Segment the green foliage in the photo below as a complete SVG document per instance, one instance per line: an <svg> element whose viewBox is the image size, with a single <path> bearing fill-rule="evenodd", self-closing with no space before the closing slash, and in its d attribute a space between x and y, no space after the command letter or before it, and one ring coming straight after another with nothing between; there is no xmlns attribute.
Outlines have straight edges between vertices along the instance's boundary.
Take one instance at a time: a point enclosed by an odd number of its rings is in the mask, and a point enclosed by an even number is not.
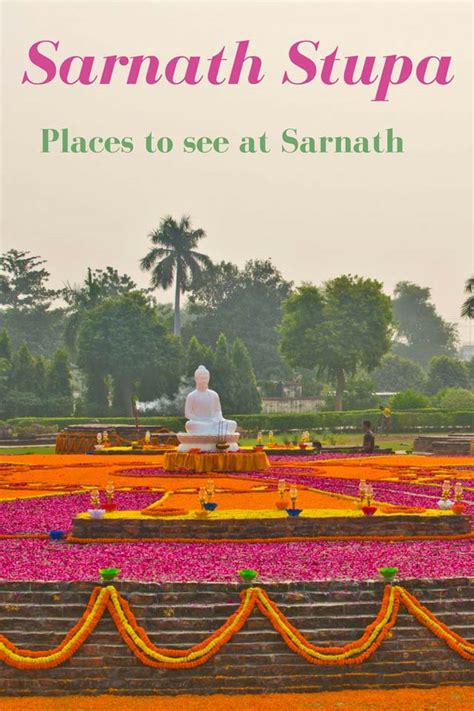
<svg viewBox="0 0 474 711"><path fill-rule="evenodd" d="M10 338L7 330L4 328L0 333L0 359L4 359L11 363L12 359L12 351Z"/></svg>
<svg viewBox="0 0 474 711"><path fill-rule="evenodd" d="M48 288L47 284L50 274L43 266L45 261L27 251L19 251L15 249L11 249L0 256L0 267L2 271L2 277L0 281L0 306L16 309L28 309L49 308L51 302L59 293L55 290Z"/></svg>
<svg viewBox="0 0 474 711"><path fill-rule="evenodd" d="M14 385L15 389L22 392L35 392L35 362L26 344L23 344L19 350L15 354L13 358L11 374L11 381Z"/></svg>
<svg viewBox="0 0 474 711"><path fill-rule="evenodd" d="M126 294L137 290L137 284L126 274L121 275L115 268L108 266L104 270L88 268L84 281L80 286L67 284L61 293L68 306L68 314L65 332L65 343L71 352L75 353L77 345L77 339L80 327L87 313L104 300Z"/></svg>
<svg viewBox="0 0 474 711"><path fill-rule="evenodd" d="M465 288L466 298L462 305L461 311L461 315L463 318L474 319L474 275L466 281Z"/></svg>
<svg viewBox="0 0 474 711"><path fill-rule="evenodd" d="M99 416L106 415L109 410L109 388L105 377L102 373L93 371L86 374L86 389L85 402L80 403L80 407L76 406L76 413L78 410L85 413L89 413L95 416Z"/></svg>
<svg viewBox="0 0 474 711"><path fill-rule="evenodd" d="M63 349L58 349L55 353L47 371L46 384L46 393L48 414L52 415L72 412L73 408L73 402L71 382L71 375L67 352Z"/></svg>
<svg viewBox="0 0 474 711"><path fill-rule="evenodd" d="M261 401L257 386L257 382L248 351L243 342L239 339L235 339L232 346L232 358L234 382L233 412L242 413L256 413L260 411L261 407Z"/></svg>
<svg viewBox="0 0 474 711"><path fill-rule="evenodd" d="M465 366L467 371L469 384L471 388L474 388L474 357L471 358L471 359L465 362Z"/></svg>
<svg viewBox="0 0 474 711"><path fill-rule="evenodd" d="M259 379L287 378L292 374L277 351L280 338L277 328L281 320L283 300L289 295L292 284L284 280L279 270L268 260L249 260L241 270L234 264L227 262L221 262L212 266L204 272L190 293L188 312L188 322L182 330L186 340L195 335L207 345L213 344L221 332L225 334L230 343L237 337L241 338L249 352L253 367Z"/></svg>
<svg viewBox="0 0 474 711"><path fill-rule="evenodd" d="M374 280L349 276L339 277L326 283L323 289L310 285L301 286L285 303L281 329L282 335L281 350L290 365L310 368L316 367L319 373L337 381L336 400L335 405L337 409L342 409L342 398L348 375L354 375L358 368L370 371L376 367L390 346L391 324L391 310L389 298L383 294L381 283Z"/></svg>
<svg viewBox="0 0 474 711"><path fill-rule="evenodd" d="M271 429L276 432L294 430L325 431L361 431L361 422L365 419L376 421L379 414L379 409L367 409L356 411L341 411L309 413L253 414L243 414L238 417L239 428L250 431L267 430ZM456 428L466 431L474 431L472 411L451 411L432 409L423 409L404 412L397 411L392 414L391 433L403 433L421 431L449 431ZM90 417L22 417L11 419L7 422L14 429L37 422L60 429L73 424L84 424L92 422ZM176 432L184 429L185 417L142 416L141 421L142 425L162 426ZM113 417L114 423L133 424L135 420L131 417ZM93 419L105 423L110 422L110 418L98 418ZM228 417L236 417L231 412Z"/></svg>
<svg viewBox="0 0 474 711"><path fill-rule="evenodd" d="M468 371L463 361L456 358L445 356L435 356L430 360L428 371L428 375L427 392L433 395L446 388L468 388L469 384Z"/></svg>
<svg viewBox="0 0 474 711"><path fill-rule="evenodd" d="M344 410L352 410L364 408L371 408L377 406L378 400L374 393L374 384L372 378L366 373L361 371L348 380L344 394ZM324 409L330 410L334 410L335 396L328 396L326 399L326 404Z"/></svg>
<svg viewBox="0 0 474 711"><path fill-rule="evenodd" d="M135 292L106 300L90 311L86 316L80 330L78 342L78 363L88 376L99 378L108 375L113 379L116 413L131 412L131 397L139 390L143 398L143 392L140 388L140 381L147 379L149 383L154 379L157 386L165 384L167 391L177 389L182 366L181 343L168 333L163 325L158 319L155 311L143 294ZM148 392L149 399L153 399L156 393Z"/></svg>
<svg viewBox="0 0 474 711"><path fill-rule="evenodd" d="M183 216L178 223L170 215L161 220L159 227L149 235L153 246L140 263L142 269L151 272L151 284L153 288L168 289L175 281L174 328L175 335L179 335L181 330L180 294L190 290L195 282L201 277L203 269L208 268L212 262L207 256L194 250L199 241L206 236L203 229L192 229L189 216Z"/></svg>
<svg viewBox="0 0 474 711"><path fill-rule="evenodd" d="M414 410L426 408L429 406L429 398L422 393L410 390L407 390L399 392L390 398L390 407L394 410Z"/></svg>
<svg viewBox="0 0 474 711"><path fill-rule="evenodd" d="M23 343L27 344L30 351L33 355L41 355L47 358L51 357L55 350L63 345L63 339L65 320L64 310L58 309L46 310L42 308L33 308L17 309L10 308L0 312L0 328L6 328L11 340L12 350L18 350Z"/></svg>
<svg viewBox="0 0 474 711"><path fill-rule="evenodd" d="M426 382L426 376L422 368L416 361L401 357L392 353L388 353L382 360L381 364L373 373L373 378L377 391L392 392L396 392L408 389L417 391L421 391L425 388Z"/></svg>
<svg viewBox="0 0 474 711"><path fill-rule="evenodd" d="M203 344L193 335L188 344L186 359L186 376L189 378L193 378L195 370L201 365L205 365L209 370L213 370L214 355L211 348L208 347Z"/></svg>
<svg viewBox="0 0 474 711"><path fill-rule="evenodd" d="M455 324L448 323L437 313L435 307L431 301L431 293L429 288L423 288L415 284L403 281L397 284L394 293L393 306L394 314L397 324L397 331L394 352L402 356L413 359L424 367L432 357L438 355L454 355L456 349L457 331Z"/></svg>
<svg viewBox="0 0 474 711"><path fill-rule="evenodd" d="M222 332L217 339L214 351L214 360L211 375L210 387L218 392L220 399L223 412L228 412L233 409L236 382L232 359L226 336Z"/></svg>
<svg viewBox="0 0 474 711"><path fill-rule="evenodd" d="M449 388L441 392L440 403L442 408L446 410L459 411L463 411L474 410L474 393L470 390L459 388Z"/></svg>

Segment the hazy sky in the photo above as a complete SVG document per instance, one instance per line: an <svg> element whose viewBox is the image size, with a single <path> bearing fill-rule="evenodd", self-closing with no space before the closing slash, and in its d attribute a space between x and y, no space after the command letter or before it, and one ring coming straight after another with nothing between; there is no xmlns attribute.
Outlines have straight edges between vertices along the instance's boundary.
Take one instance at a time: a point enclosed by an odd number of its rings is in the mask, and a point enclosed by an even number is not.
<svg viewBox="0 0 474 711"><path fill-rule="evenodd" d="M471 27L469 2L287 3L72 3L3 3L3 205L2 248L27 249L46 258L55 285L82 280L87 266L101 267L110 264L146 285L147 279L137 265L148 246L147 235L163 215L191 214L194 223L208 232L202 247L214 260L227 259L242 265L247 259L270 257L288 279L318 283L344 272L379 278L389 292L398 280L409 280L430 287L439 310L449 320L458 321L463 283L472 269ZM165 61L178 54L213 55L224 46L231 56L237 40L250 40L252 50L263 58L266 80L258 86L171 86L166 84L126 86L120 80L108 86L20 85L31 43L41 39L60 40L60 59L70 55L155 54ZM432 54L452 54L455 79L448 87L424 86L411 82L391 89L388 103L374 103L374 87L324 86L318 80L305 86L280 85L290 44L302 38L320 42L319 58L339 47L340 54L405 54L417 59ZM371 136L390 127L405 140L403 155L285 155L280 152L280 134L287 127L297 128L299 136ZM136 147L132 154L106 155L41 154L41 128L67 128L72 136L134 136ZM185 155L179 146L183 138L187 136L228 136L232 148L224 155ZM272 150L269 154L242 155L235 148L241 135L259 135L266 131ZM150 132L175 138L176 150L167 155L146 154L142 147L143 137ZM466 340L470 331L464 323L463 335Z"/></svg>

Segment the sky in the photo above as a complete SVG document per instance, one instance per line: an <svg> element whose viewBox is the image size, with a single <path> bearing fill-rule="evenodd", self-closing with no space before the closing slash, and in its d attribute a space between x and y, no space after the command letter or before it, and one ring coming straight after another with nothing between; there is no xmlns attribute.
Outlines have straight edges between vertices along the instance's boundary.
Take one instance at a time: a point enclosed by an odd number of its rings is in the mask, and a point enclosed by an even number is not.
<svg viewBox="0 0 474 711"><path fill-rule="evenodd" d="M194 226L205 229L207 236L200 246L214 261L225 259L243 265L247 259L270 257L288 280L319 283L345 272L380 279L389 294L400 279L430 287L439 312L448 320L458 322L464 282L472 270L471 4L467 2L359 2L305 3L15 2L3 4L2 187L1 251L15 246L46 258L54 287L83 280L87 266L102 268L110 264L145 286L149 280L137 264L149 246L148 235L164 215L190 214ZM230 57L238 40L250 40L252 51L264 60L265 80L257 86L140 84L129 87L119 80L108 86L22 85L23 72L29 68L28 49L35 41L47 39L60 42L57 60L73 55L95 55L98 69L105 54L155 54L163 61L181 53L210 57L224 47ZM391 88L387 102L373 102L374 87L323 84L317 80L304 86L281 85L281 75L289 67L288 48L301 39L320 41L319 58L339 47L340 56L403 54L419 59L432 54L452 55L454 79L448 86L425 86L412 82ZM389 128L404 139L404 154L282 154L280 135L285 128L296 128L299 136L372 136ZM49 154L41 152L42 129L68 129L69 136L134 137L135 149L131 154L76 154L60 152L55 143ZM228 137L231 147L226 154L184 154L181 143L186 136ZM145 134L173 137L176 148L169 154L147 154L143 149ZM237 151L241 136L258 136L266 132L271 152L248 155ZM461 323L462 341L470 340L468 323ZM171 302L172 291L158 298Z"/></svg>

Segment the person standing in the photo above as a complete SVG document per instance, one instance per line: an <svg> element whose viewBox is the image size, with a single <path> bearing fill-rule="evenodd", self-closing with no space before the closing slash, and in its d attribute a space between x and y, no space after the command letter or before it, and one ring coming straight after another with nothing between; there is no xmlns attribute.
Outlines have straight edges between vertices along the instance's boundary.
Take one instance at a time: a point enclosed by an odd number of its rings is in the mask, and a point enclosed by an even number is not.
<svg viewBox="0 0 474 711"><path fill-rule="evenodd" d="M390 407L381 405L379 408L381 415L380 426L380 430L382 434L388 434L390 430L391 422L391 417L392 413Z"/></svg>
<svg viewBox="0 0 474 711"><path fill-rule="evenodd" d="M363 420L363 431L364 435L363 440L362 451L369 454L373 453L375 446L375 437L373 432L371 428L371 422L368 420Z"/></svg>

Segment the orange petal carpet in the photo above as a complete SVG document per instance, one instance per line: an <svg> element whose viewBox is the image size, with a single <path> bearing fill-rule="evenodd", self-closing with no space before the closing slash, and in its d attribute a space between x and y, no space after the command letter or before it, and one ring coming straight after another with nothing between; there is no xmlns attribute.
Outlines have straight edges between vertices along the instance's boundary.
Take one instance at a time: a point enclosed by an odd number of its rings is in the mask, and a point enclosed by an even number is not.
<svg viewBox="0 0 474 711"><path fill-rule="evenodd" d="M109 711L113 706L120 711L248 711L256 709L260 711L350 711L368 711L372 709L384 711L467 711L474 708L474 687L449 686L426 689L350 690L309 694L222 695L218 694L209 696L181 695L173 697L139 696L117 696L109 695L90 697L83 696L3 698L1 702L2 711L20 711L24 709L31 711Z"/></svg>

